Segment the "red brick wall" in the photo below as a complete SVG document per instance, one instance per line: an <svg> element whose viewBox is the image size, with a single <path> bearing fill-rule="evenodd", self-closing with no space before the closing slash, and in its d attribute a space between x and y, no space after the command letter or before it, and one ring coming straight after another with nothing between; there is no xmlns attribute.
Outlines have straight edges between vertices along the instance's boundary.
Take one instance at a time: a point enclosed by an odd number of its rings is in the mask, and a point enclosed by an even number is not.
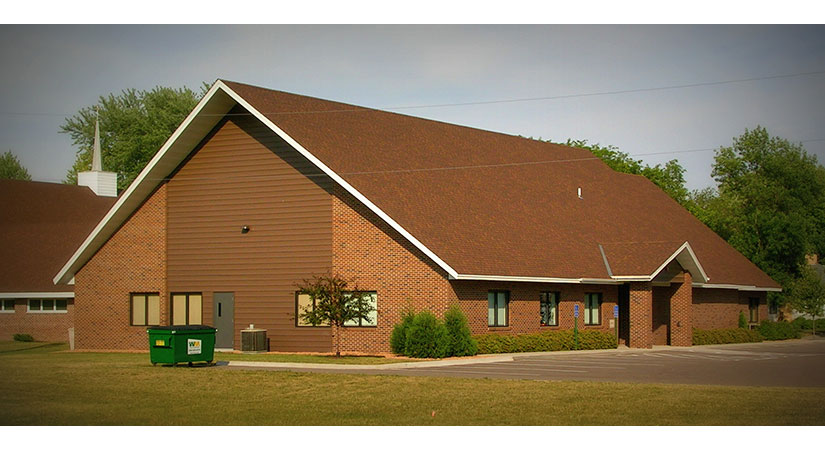
<svg viewBox="0 0 825 450"><path fill-rule="evenodd" d="M670 345L677 346L692 346L692 318L691 314L693 293L692 282L692 278L689 272L684 272L684 282L678 285L671 297L670 334Z"/></svg>
<svg viewBox="0 0 825 450"><path fill-rule="evenodd" d="M341 188L335 187L333 199L333 271L356 283L359 289L377 291L378 320L376 326L359 328L351 327L345 328L342 333L342 351L353 352L389 352L389 337L394 324L400 321L401 310L412 303L417 311L426 309L441 317L451 302L455 302L456 298L444 272L373 213Z"/></svg>
<svg viewBox="0 0 825 450"><path fill-rule="evenodd" d="M692 326L699 329L709 329L734 328L738 326L739 311L743 311L747 320L748 316L748 299L752 297L760 298L760 303L758 312L760 321L768 318L768 309L766 301L766 292L747 292L730 289L719 289L697 288L693 290L692 316L693 320Z"/></svg>
<svg viewBox="0 0 825 450"><path fill-rule="evenodd" d="M650 282L632 282L630 288L630 335L629 346L636 348L649 348L653 345L652 326L652 312L653 292Z"/></svg>
<svg viewBox="0 0 825 450"><path fill-rule="evenodd" d="M68 329L74 326L74 304L72 299L67 299L67 312L43 313L31 313L27 312L28 299L15 299L15 306L14 313L0 312L0 341L7 341L12 340L14 334L29 334L37 341L60 342L68 342Z"/></svg>
<svg viewBox="0 0 825 450"><path fill-rule="evenodd" d="M610 322L613 318L613 306L617 304L618 286L600 285L487 282L465 281L453 281L452 284L460 302L460 306L467 316L473 334L481 334L491 332L520 333L531 333L561 329L572 329L574 325L574 305L579 304L578 326L580 330L591 330L611 331ZM488 290L506 290L510 292L509 323L507 327L488 327ZM540 322L540 292L560 292L558 318L559 326L542 326ZM586 293L602 293L602 301L600 315L601 323L597 325L584 325L584 299Z"/></svg>
<svg viewBox="0 0 825 450"><path fill-rule="evenodd" d="M168 296L166 290L166 184L159 187L156 191L86 264L75 276L75 329L76 349L148 349L146 326L130 326L130 292L158 292L161 300L161 324L168 324Z"/></svg>
<svg viewBox="0 0 825 450"><path fill-rule="evenodd" d="M670 286L664 287L654 286L652 291L653 293L652 308L652 341L653 345L668 345L670 336L669 333L671 310L671 298L680 285L678 284L671 284Z"/></svg>

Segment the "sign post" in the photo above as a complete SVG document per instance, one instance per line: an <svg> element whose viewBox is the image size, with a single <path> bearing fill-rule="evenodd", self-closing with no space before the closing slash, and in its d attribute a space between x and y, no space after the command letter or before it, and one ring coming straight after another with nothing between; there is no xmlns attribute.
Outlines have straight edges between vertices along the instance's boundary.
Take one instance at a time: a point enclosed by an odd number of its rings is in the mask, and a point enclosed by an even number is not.
<svg viewBox="0 0 825 450"><path fill-rule="evenodd" d="M579 314L579 306L576 302L576 304L574 304L574 349L577 350L579 349L579 344L578 329L577 325Z"/></svg>
<svg viewBox="0 0 825 450"><path fill-rule="evenodd" d="M618 346L619 334L619 307L618 305L614 305L613 309L613 313L615 324L615 331L617 343Z"/></svg>

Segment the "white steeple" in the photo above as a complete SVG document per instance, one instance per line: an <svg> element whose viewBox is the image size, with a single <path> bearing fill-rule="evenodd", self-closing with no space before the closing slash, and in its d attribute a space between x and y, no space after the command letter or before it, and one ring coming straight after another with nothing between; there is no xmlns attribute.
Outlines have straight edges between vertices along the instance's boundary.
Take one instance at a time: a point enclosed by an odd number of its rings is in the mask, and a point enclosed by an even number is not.
<svg viewBox="0 0 825 450"><path fill-rule="evenodd" d="M95 127L95 131L93 147L92 171L102 171L101 154L100 140L99 127L99 121L96 117Z"/></svg>
<svg viewBox="0 0 825 450"><path fill-rule="evenodd" d="M78 185L88 187L99 196L117 197L117 177L115 172L104 172L102 169L102 155L100 142L99 123L98 117L96 118L91 171L86 171L78 173Z"/></svg>

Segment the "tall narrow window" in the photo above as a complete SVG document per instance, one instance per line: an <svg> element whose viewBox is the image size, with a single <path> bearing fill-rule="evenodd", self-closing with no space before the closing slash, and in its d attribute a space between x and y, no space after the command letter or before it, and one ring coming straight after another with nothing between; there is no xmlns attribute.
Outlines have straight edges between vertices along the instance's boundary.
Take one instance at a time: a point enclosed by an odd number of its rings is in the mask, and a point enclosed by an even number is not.
<svg viewBox="0 0 825 450"><path fill-rule="evenodd" d="M509 291L488 291L488 326L495 327L508 326Z"/></svg>
<svg viewBox="0 0 825 450"><path fill-rule="evenodd" d="M560 296L558 292L542 292L540 295L540 303L541 325L554 326L558 325L558 302Z"/></svg>
<svg viewBox="0 0 825 450"><path fill-rule="evenodd" d="M202 325L202 295L199 293L182 293L180 294L172 294L171 310L172 314L172 325Z"/></svg>
<svg viewBox="0 0 825 450"><path fill-rule="evenodd" d="M585 325L597 325L601 324L600 312L600 308L602 301L602 293L589 293L585 295L585 304L584 319Z"/></svg>
<svg viewBox="0 0 825 450"><path fill-rule="evenodd" d="M131 306L131 325L138 326L149 326L160 325L160 307L159 294L155 293L147 294L131 294L130 298Z"/></svg>
<svg viewBox="0 0 825 450"><path fill-rule="evenodd" d="M758 323L758 314L759 298L749 298L749 323Z"/></svg>

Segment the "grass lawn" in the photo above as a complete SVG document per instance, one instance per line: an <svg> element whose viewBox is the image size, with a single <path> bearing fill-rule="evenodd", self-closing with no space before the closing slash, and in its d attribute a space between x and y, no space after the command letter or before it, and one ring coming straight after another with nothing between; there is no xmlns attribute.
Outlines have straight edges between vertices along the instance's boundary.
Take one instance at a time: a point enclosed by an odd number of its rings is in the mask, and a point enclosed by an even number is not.
<svg viewBox="0 0 825 450"><path fill-rule="evenodd" d="M825 425L825 389L770 388L532 381L326 374L233 370L211 367L192 368L151 366L147 354L54 352L66 346L54 346L0 353L0 425L792 425Z"/></svg>

